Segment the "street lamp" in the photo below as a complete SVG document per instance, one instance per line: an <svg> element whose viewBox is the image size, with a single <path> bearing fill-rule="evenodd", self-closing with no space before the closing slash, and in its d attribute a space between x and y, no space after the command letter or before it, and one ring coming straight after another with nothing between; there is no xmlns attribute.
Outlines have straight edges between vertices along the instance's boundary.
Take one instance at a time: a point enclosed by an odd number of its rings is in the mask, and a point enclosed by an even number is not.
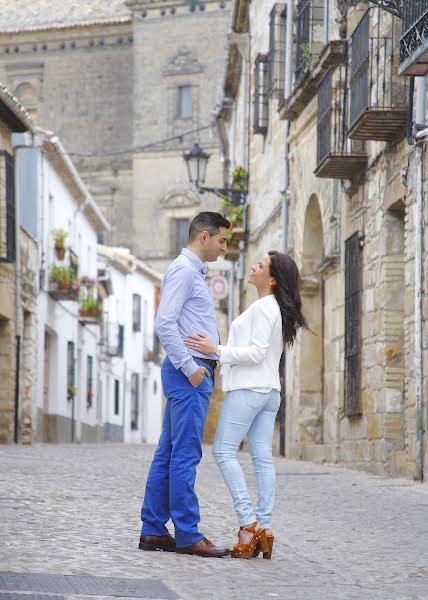
<svg viewBox="0 0 428 600"><path fill-rule="evenodd" d="M202 187L200 184L205 182L206 171L208 162L210 155L205 152L200 145L196 143L193 147L191 151L187 153L183 153L183 157L186 163L190 182L194 184L200 193L210 192L221 198L227 198L230 203L234 205L245 205L248 193L248 189L242 189L220 188Z"/></svg>
<svg viewBox="0 0 428 600"><path fill-rule="evenodd" d="M199 188L199 184L205 182L206 172L208 162L210 155L203 151L200 145L196 143L190 152L182 154L187 165L188 170L189 180Z"/></svg>

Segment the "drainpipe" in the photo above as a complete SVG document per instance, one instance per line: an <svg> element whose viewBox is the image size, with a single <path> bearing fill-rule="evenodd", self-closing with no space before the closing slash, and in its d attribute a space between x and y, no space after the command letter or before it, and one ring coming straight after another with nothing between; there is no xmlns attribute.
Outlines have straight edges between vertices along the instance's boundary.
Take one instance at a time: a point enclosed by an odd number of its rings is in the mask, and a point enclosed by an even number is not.
<svg viewBox="0 0 428 600"><path fill-rule="evenodd" d="M423 329L422 314L422 305L424 278L423 269L424 201L423 178L423 164L424 144L427 140L428 130L424 129L416 137L415 159L416 163L416 190L415 223L415 291L414 295L415 307L415 419L416 423L415 458L415 475L418 480L423 480L424 474L424 450L423 445L424 429L422 387L423 379L423 365L422 342ZM426 81L424 77L418 77L416 81L417 87L416 110L416 126L425 125L426 105L425 97L426 91Z"/></svg>
<svg viewBox="0 0 428 600"><path fill-rule="evenodd" d="M288 242L288 214L290 197L289 158L288 160L289 150L288 136L289 134L289 121L285 121L284 126L284 170L283 187L281 207L281 239L280 246L283 253L287 252ZM292 55L293 47L293 0L287 0L286 38L284 87L284 98L290 98L291 92ZM284 348L282 371L281 386L280 431L280 454L285 457L286 451L286 397L287 365L287 354Z"/></svg>
<svg viewBox="0 0 428 600"><path fill-rule="evenodd" d="M14 176L15 198L15 244L16 250L15 273L15 326L16 348L15 394L14 432L14 442L18 444L20 435L20 419L19 415L20 409L20 398L21 394L20 383L20 371L21 343L23 324L21 305L21 267L20 244L20 218L19 195L19 182L18 161L18 148L14 147Z"/></svg>

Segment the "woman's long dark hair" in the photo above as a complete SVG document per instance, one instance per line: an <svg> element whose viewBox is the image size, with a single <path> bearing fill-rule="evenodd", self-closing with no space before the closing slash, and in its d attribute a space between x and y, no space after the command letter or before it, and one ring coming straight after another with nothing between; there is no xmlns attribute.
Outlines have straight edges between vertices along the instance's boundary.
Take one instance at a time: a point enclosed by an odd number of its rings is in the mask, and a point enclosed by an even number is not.
<svg viewBox="0 0 428 600"><path fill-rule="evenodd" d="M296 339L297 333L300 328L311 331L305 318L302 312L302 302L300 292L300 285L301 281L298 268L294 260L286 254L275 251L268 251L271 260L270 269L270 275L276 280L276 284L274 288L274 294L280 308L282 319L282 326L284 345L292 346Z"/></svg>

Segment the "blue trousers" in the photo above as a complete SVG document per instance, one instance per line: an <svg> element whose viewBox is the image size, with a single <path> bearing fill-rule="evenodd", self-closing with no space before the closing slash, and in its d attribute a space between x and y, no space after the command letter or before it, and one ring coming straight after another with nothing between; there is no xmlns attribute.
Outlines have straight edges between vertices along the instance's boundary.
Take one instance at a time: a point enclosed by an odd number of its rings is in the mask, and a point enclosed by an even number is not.
<svg viewBox="0 0 428 600"><path fill-rule="evenodd" d="M202 457L202 440L209 402L209 398L213 390L214 383L212 370L202 361L196 361L212 374L205 378L198 388L194 388L183 373L175 368L167 356L163 363L161 372L163 389L167 399L165 409L162 432L151 466L146 485L145 495L141 511L142 526L141 535L154 535L159 536L168 534L166 523L171 519L174 523L176 543L177 547L185 547L195 543L204 537L198 530L198 524L200 520L199 504L194 490L196 475L196 469Z"/></svg>

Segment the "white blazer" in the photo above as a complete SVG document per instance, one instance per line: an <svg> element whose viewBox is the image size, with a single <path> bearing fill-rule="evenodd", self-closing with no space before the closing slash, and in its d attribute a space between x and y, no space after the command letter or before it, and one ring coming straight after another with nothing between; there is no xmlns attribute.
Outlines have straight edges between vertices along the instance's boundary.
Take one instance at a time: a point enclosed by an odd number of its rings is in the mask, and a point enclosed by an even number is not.
<svg viewBox="0 0 428 600"><path fill-rule="evenodd" d="M279 306L274 295L268 295L258 300L232 322L226 347L220 345L220 359L223 391L229 391L239 389L252 389L263 388L280 390L279 363L283 349L282 328L282 320Z"/></svg>

